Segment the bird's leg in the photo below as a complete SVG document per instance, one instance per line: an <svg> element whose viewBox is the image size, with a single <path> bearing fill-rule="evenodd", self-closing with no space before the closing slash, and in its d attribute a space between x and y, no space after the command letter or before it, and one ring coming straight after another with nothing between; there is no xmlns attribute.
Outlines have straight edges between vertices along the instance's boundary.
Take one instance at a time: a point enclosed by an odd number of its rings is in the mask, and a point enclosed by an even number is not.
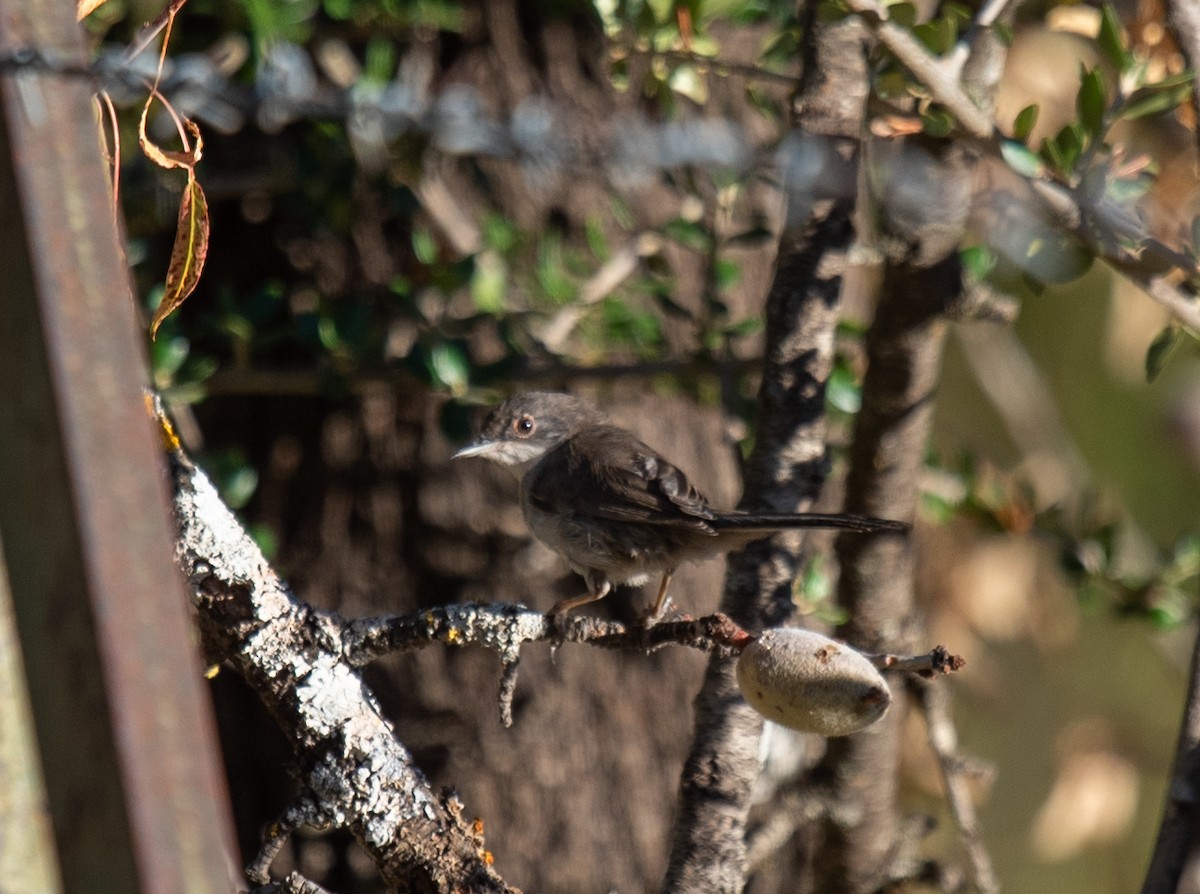
<svg viewBox="0 0 1200 894"><path fill-rule="evenodd" d="M579 596L566 598L558 601L547 613L552 616L560 616L576 608L603 598L610 592L612 587L611 583L602 572L590 571L584 576L588 586L588 592Z"/></svg>
<svg viewBox="0 0 1200 894"><path fill-rule="evenodd" d="M644 617L647 626L656 623L663 615L669 602L668 595L669 586L675 569L670 569L664 572L656 599Z"/></svg>

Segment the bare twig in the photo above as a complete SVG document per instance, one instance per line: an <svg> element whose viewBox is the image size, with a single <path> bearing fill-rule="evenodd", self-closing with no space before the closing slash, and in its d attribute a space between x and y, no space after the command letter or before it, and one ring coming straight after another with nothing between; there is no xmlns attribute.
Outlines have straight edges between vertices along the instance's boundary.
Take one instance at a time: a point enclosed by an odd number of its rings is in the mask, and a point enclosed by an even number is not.
<svg viewBox="0 0 1200 894"><path fill-rule="evenodd" d="M787 844L798 830L827 816L832 809L828 792L810 784L810 780L804 779L802 784L776 798L771 802L768 812L751 832L747 844L747 871L752 874L769 861Z"/></svg>
<svg viewBox="0 0 1200 894"><path fill-rule="evenodd" d="M950 71L915 38L910 30L890 21L886 10L874 0L848 0L847 4L868 26L883 45L930 90L934 98L951 113L967 133L979 140L990 141L996 129L990 119L961 87L956 72Z"/></svg>
<svg viewBox="0 0 1200 894"><path fill-rule="evenodd" d="M726 659L738 653L752 638L727 616L719 613L695 619L687 618L664 621L652 626L628 626L619 622L582 615L555 617L514 604L466 604L439 607L408 616L360 619L346 622L342 629L342 654L350 664L360 666L391 652L423 647L436 643L455 645L477 644L497 651L503 666L499 688L499 708L502 725L510 727L521 645L543 641L557 646L563 642L586 643L611 649L651 652L669 645L695 648Z"/></svg>
<svg viewBox="0 0 1200 894"><path fill-rule="evenodd" d="M491 603L452 605L424 610L414 615L360 619L345 622L342 633L342 655L353 665L360 666L392 652L422 647L436 643L456 645L476 644L495 650L504 662L515 661L522 645L533 642L560 643L584 643L619 650L652 651L672 644L715 653L726 657L739 653L751 637L725 614L717 613L697 618L666 620L650 626L628 625L612 620L580 614L558 617L517 605Z"/></svg>
<svg viewBox="0 0 1200 894"><path fill-rule="evenodd" d="M942 66L948 76L958 80L980 32L992 27L999 19L1013 0L986 0L975 15L969 26L960 36L951 52L942 61Z"/></svg>
<svg viewBox="0 0 1200 894"><path fill-rule="evenodd" d="M949 689L943 684L932 682L916 683L913 687L924 710L930 745L938 760L949 806L969 861L976 890L981 894L994 894L1001 889L989 854L983 842L978 819L968 786L963 762L957 753L957 736L950 710Z"/></svg>
<svg viewBox="0 0 1200 894"><path fill-rule="evenodd" d="M879 670L912 673L925 677L950 674L962 669L966 664L965 659L959 655L953 654L945 647L939 645L926 654L911 656L900 656L886 653L878 654L870 654L866 656Z"/></svg>
<svg viewBox="0 0 1200 894"><path fill-rule="evenodd" d="M1193 279L1200 273L1193 259L1152 238L1136 219L1121 220L1096 205L1083 191L1055 180L1047 173L1024 178L1061 226L1081 239L1093 252L1138 285L1193 331L1200 331L1200 303L1193 289L1177 286L1168 275L1180 270ZM974 101L951 70L913 37L910 31L888 20L887 12L874 0L848 0L849 7L867 24L882 44L929 90L932 98L947 109L976 148L998 159L1003 138L987 114Z"/></svg>
<svg viewBox="0 0 1200 894"><path fill-rule="evenodd" d="M647 232L638 235L629 240L595 271L580 289L577 299L561 309L546 324L539 337L548 350L557 353L590 307L609 295L638 270L642 259L658 253L662 246L662 239L656 234Z"/></svg>
<svg viewBox="0 0 1200 894"><path fill-rule="evenodd" d="M258 852L246 869L246 877L257 885L266 885L270 879L270 866L293 834L303 828L316 829L325 829L330 827L331 823L328 817L320 813L320 808L310 792L305 792L275 821L266 830L263 835L263 842Z"/></svg>

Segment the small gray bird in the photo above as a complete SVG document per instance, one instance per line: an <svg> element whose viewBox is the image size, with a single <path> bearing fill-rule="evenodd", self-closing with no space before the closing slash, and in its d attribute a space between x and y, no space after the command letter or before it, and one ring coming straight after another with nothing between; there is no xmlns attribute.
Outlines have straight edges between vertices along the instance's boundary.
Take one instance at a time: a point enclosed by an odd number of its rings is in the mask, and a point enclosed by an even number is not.
<svg viewBox="0 0 1200 894"><path fill-rule="evenodd" d="M587 593L559 601L550 611L555 615L605 597L616 584L641 585L653 575L661 575L660 591L647 617L656 621L663 611L672 574L682 562L705 559L737 548L787 528L840 528L863 532L908 530L904 523L848 514L770 514L714 509L678 468L626 430L609 423L604 414L583 399L562 393L528 392L510 398L488 414L477 439L458 451L453 458L482 456L512 469L521 481L521 507L534 537L565 558L572 569L586 579Z"/></svg>

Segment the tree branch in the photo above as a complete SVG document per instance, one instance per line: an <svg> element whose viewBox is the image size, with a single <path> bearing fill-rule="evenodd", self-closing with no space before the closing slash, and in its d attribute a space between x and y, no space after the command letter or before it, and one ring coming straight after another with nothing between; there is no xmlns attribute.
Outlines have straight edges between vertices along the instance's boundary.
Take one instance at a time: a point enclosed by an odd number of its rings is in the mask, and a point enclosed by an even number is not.
<svg viewBox="0 0 1200 894"><path fill-rule="evenodd" d="M1192 654L1187 701L1175 752L1161 824L1142 889L1142 894L1173 894L1177 891L1186 861L1200 833L1200 630Z"/></svg>
<svg viewBox="0 0 1200 894"><path fill-rule="evenodd" d="M341 632L335 619L295 600L253 542L218 497L210 482L172 442L170 454L177 539L177 558L191 586L203 645L212 660L227 661L257 692L292 743L310 810L298 812L294 825L323 822L347 827L373 859L387 885L404 890L492 892L513 892L491 868L480 835L464 820L456 797L434 792L377 708L374 698L341 655Z"/></svg>
<svg viewBox="0 0 1200 894"><path fill-rule="evenodd" d="M767 303L767 348L757 416L759 426L755 450L749 461L743 505L793 512L816 498L827 471L824 407L825 383L831 370L842 279L853 234L853 200L844 184L854 184L867 88L866 60L861 28L854 20L820 25L813 14L806 30L810 44L800 115L806 138L828 141L830 162L838 171L828 173L829 182L841 184L841 193L805 196L811 207L791 209L800 222L785 230ZM663 887L665 892L741 892L746 873L746 828L751 792L758 770L758 750L762 721L739 696L730 662L711 660L696 705L695 735L683 772L671 857ZM730 557L722 609L751 631L780 621L792 611L792 585L800 565L799 540L793 536L775 536Z"/></svg>

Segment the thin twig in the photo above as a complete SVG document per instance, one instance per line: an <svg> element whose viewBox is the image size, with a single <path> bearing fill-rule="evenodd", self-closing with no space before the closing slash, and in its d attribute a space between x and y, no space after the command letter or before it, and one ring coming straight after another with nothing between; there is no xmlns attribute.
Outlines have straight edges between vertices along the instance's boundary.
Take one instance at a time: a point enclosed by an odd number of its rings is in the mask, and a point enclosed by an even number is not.
<svg viewBox="0 0 1200 894"><path fill-rule="evenodd" d="M966 664L966 660L961 656L951 653L946 647L938 645L926 654L911 656L902 656L886 653L865 655L881 671L914 673L924 677L949 674L962 669Z"/></svg>
<svg viewBox="0 0 1200 894"><path fill-rule="evenodd" d="M933 97L951 113L967 133L980 140L991 140L996 129L990 119L962 88L955 73L948 71L939 60L932 56L908 29L891 22L885 9L874 0L847 0L847 4L871 29L882 44L931 91Z"/></svg>
<svg viewBox="0 0 1200 894"><path fill-rule="evenodd" d="M924 711L930 746L937 758L941 771L948 804L968 858L978 894L994 894L1001 889L989 854L984 844L978 819L968 785L963 762L957 753L957 734L950 711L949 689L936 681L914 685L915 692Z"/></svg>
<svg viewBox="0 0 1200 894"><path fill-rule="evenodd" d="M948 75L958 80L969 57L973 46L980 32L992 27L1013 0L987 0L974 17L969 26L959 37L953 49L942 61L942 66Z"/></svg>
<svg viewBox="0 0 1200 894"><path fill-rule="evenodd" d="M1091 251L1131 279L1189 328L1200 333L1200 302L1192 290L1178 287L1166 275L1179 269L1194 279L1200 272L1195 260L1151 237L1136 220L1121 221L1099 208L1080 190L1042 174L1023 178L1053 214L1058 223L1083 241ZM977 148L998 159L1003 138L987 114L969 96L952 72L913 37L910 31L888 20L887 12L874 0L848 0L848 5L912 74L929 90L932 98L947 109ZM1120 237L1135 243L1127 248Z"/></svg>

